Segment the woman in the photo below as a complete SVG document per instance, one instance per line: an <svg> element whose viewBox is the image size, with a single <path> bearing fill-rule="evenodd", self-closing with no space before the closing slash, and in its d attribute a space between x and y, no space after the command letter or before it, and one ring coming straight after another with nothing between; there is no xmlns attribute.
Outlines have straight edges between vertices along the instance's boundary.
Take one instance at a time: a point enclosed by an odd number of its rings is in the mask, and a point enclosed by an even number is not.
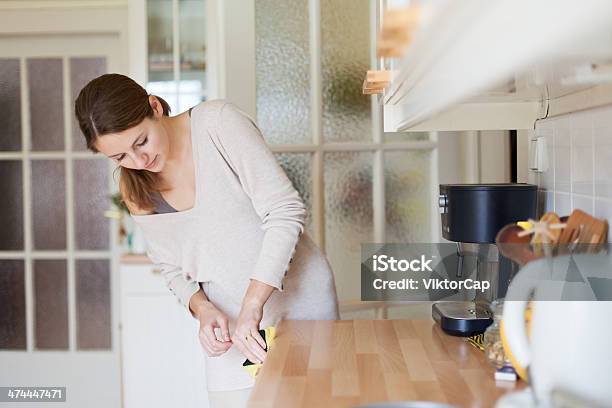
<svg viewBox="0 0 612 408"><path fill-rule="evenodd" d="M212 406L243 406L254 381L242 367L245 357L254 362L262 362L266 359L265 342L257 330L277 324L280 319L338 319L335 285L329 264L316 245L303 231L306 210L301 199L267 147L259 130L252 120L232 104L222 100L206 101L177 116L169 117L169 106L163 99L149 94L130 78L117 74L106 74L91 81L82 89L75 103L75 113L89 149L106 155L121 166L120 187L123 199L136 223L142 228L147 244L147 253L153 262L161 265L162 273L170 290L200 323L199 339L207 357L207 385Z"/></svg>

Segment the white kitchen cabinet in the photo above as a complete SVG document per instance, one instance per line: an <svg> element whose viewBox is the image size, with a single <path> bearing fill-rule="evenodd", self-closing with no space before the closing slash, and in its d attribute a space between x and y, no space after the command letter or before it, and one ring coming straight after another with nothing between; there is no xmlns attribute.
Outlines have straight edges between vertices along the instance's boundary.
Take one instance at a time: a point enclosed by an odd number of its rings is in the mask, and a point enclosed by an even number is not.
<svg viewBox="0 0 612 408"><path fill-rule="evenodd" d="M125 408L144 407L150 408L175 406L180 407L208 407L205 372L205 356L198 339L198 323L168 290L157 268L153 264L130 265L123 264L120 269L121 283L121 347L123 398Z"/></svg>
<svg viewBox="0 0 612 408"><path fill-rule="evenodd" d="M403 58L386 58L379 68L391 70L391 81L380 100L384 108L384 129L388 132L442 130L532 129L536 119L612 103L610 61L612 57L612 35L609 29L612 18L612 3L608 0L543 0L535 2L527 0L468 0L459 2L423 0L418 2L425 11L411 36L412 40L403 48ZM381 0L385 6L391 8L415 3L402 0Z"/></svg>

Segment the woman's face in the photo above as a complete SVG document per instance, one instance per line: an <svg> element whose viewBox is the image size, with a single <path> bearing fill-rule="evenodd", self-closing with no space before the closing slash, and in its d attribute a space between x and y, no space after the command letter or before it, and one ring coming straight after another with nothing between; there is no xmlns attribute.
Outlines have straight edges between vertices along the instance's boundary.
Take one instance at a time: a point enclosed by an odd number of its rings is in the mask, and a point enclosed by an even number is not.
<svg viewBox="0 0 612 408"><path fill-rule="evenodd" d="M150 101L154 111L154 117L145 119L137 125L121 132L106 134L98 137L95 145L98 150L123 167L154 172L161 172L167 159L169 148L168 133L162 123L163 109L157 99L153 97Z"/></svg>

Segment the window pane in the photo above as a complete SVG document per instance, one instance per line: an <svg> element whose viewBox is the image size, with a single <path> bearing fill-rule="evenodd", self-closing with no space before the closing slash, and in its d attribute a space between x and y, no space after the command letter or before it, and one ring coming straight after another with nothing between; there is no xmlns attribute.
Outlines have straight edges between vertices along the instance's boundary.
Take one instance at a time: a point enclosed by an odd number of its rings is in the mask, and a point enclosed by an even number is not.
<svg viewBox="0 0 612 408"><path fill-rule="evenodd" d="M178 94L178 83L174 77L173 66L173 12L172 1L164 0L147 0L148 42L148 76L147 91L151 94L158 96L164 99L170 106L172 114L180 114Z"/></svg>
<svg viewBox="0 0 612 408"><path fill-rule="evenodd" d="M110 295L110 266L108 260L76 260L76 294L77 316L77 349L111 349L111 318Z"/></svg>
<svg viewBox="0 0 612 408"><path fill-rule="evenodd" d="M34 260L35 322L35 348L40 349L68 349L68 318L67 265L66 260Z"/></svg>
<svg viewBox="0 0 612 408"><path fill-rule="evenodd" d="M84 250L109 249L109 219L104 216L104 211L109 208L108 159L85 159L74 161L75 205L75 232L77 249Z"/></svg>
<svg viewBox="0 0 612 408"><path fill-rule="evenodd" d="M255 2L256 20L256 52L257 122L268 142L281 144L298 143L312 143L312 136L310 130L310 90L309 35L308 0L259 0Z"/></svg>
<svg viewBox="0 0 612 408"><path fill-rule="evenodd" d="M66 249L66 220L65 197L65 169L63 160L32 160L32 207L34 248L40 250Z"/></svg>
<svg viewBox="0 0 612 408"><path fill-rule="evenodd" d="M414 242L431 242L431 213L433 205L430 188L430 151L395 151L385 153L386 238L385 242L409 243Z"/></svg>
<svg viewBox="0 0 612 408"><path fill-rule="evenodd" d="M86 144L75 117L74 112L74 102L83 87L91 80L107 72L106 63L106 58L102 57L86 57L81 58L70 58L70 76L72 101L70 105L72 110L72 128L73 150L86 150Z"/></svg>
<svg viewBox="0 0 612 408"><path fill-rule="evenodd" d="M2 313L0 313L0 349L26 349L26 343L25 288L24 265L23 260L0 260L0 304L2 307Z"/></svg>
<svg viewBox="0 0 612 408"><path fill-rule="evenodd" d="M372 166L373 154L369 152L343 152L339 153L326 153L324 175L325 184L326 238L326 253L334 270L339 299L356 299L360 297L360 276L361 242L372 242L373 238L372 179Z"/></svg>
<svg viewBox="0 0 612 408"><path fill-rule="evenodd" d="M27 60L30 110L31 135L32 151L64 150L64 122L62 58L31 58Z"/></svg>
<svg viewBox="0 0 612 408"><path fill-rule="evenodd" d="M280 153L275 154L276 158L288 177L292 182L294 187L299 193L308 211L307 217L305 221L306 229L312 234L312 224L311 211L312 207L311 196L312 185L311 180L311 154L307 153L294 154L292 153Z"/></svg>
<svg viewBox="0 0 612 408"><path fill-rule="evenodd" d="M363 79L370 65L369 0L321 0L321 23L322 59L323 128L325 142L362 141L371 140L371 98L361 94Z"/></svg>
<svg viewBox="0 0 612 408"><path fill-rule="evenodd" d="M0 161L0 193L0 214L2 214L2 228L0 228L0 250L24 250L23 198L22 161Z"/></svg>
<svg viewBox="0 0 612 408"><path fill-rule="evenodd" d="M21 117L20 76L20 68L18 59L4 59L0 58L0 110L2 113L0 116L0 151L16 151L21 150Z"/></svg>
<svg viewBox="0 0 612 408"><path fill-rule="evenodd" d="M206 87L205 77L206 59L206 29L205 4L204 0L181 0L179 4L180 58L181 65L180 74L181 82L179 85L179 109L176 113L183 112L203 101Z"/></svg>
<svg viewBox="0 0 612 408"><path fill-rule="evenodd" d="M173 69L173 29L172 22L173 16L172 1L164 0L147 0L147 15L149 71L149 81L155 81L173 79L172 73Z"/></svg>

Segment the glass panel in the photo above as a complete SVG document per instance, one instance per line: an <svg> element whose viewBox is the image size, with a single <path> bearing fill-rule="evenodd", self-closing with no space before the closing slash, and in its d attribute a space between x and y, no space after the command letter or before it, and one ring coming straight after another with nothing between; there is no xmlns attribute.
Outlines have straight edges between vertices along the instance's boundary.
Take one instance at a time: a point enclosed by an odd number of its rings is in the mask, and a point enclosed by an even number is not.
<svg viewBox="0 0 612 408"><path fill-rule="evenodd" d="M205 4L204 0L179 0L179 6L180 54L181 70L180 75L181 81L179 85L179 109L177 113L183 112L196 105L205 99L206 37L206 29Z"/></svg>
<svg viewBox="0 0 612 408"><path fill-rule="evenodd" d="M74 115L74 102L82 88L91 80L107 72L106 62L106 58L102 57L84 58L70 58L70 75L72 100L70 105L72 112L72 128L73 150L86 150L86 143Z"/></svg>
<svg viewBox="0 0 612 408"><path fill-rule="evenodd" d="M23 198L22 161L10 161L0 161L0 193L0 214L2 214L2 228L0 228L0 250L24 250L23 203Z"/></svg>
<svg viewBox="0 0 612 408"><path fill-rule="evenodd" d="M321 0L322 77L323 107L323 128L325 142L366 141L371 140L371 98L361 94L363 79L370 65L369 10L369 0Z"/></svg>
<svg viewBox="0 0 612 408"><path fill-rule="evenodd" d="M409 243L414 242L431 242L431 213L433 205L430 188L430 151L395 151L385 153L386 238L385 242Z"/></svg>
<svg viewBox="0 0 612 408"><path fill-rule="evenodd" d="M67 281L67 260L34 260L34 267L35 331L35 348L40 349L68 349L68 304Z"/></svg>
<svg viewBox="0 0 612 408"><path fill-rule="evenodd" d="M372 166L373 154L369 152L342 152L340 153L326 153L324 157L325 162L324 177L325 182L326 240L326 253L330 261L335 274L337 291L340 299L358 299L360 295L360 274L361 242L373 242L372 176Z"/></svg>
<svg viewBox="0 0 612 408"><path fill-rule="evenodd" d="M298 191L308 211L307 217L305 221L306 228L310 234L312 232L312 223L311 212L312 208L311 193L312 186L311 179L311 154L307 153L294 154L292 153L280 153L275 155L279 163L293 184L294 188Z"/></svg>
<svg viewBox="0 0 612 408"><path fill-rule="evenodd" d="M65 169L63 160L32 160L32 207L34 248L40 250L51 250L66 249L66 217L65 194Z"/></svg>
<svg viewBox="0 0 612 408"><path fill-rule="evenodd" d="M76 296L77 318L77 349L111 349L111 318L110 295L110 266L108 260L76 260Z"/></svg>
<svg viewBox="0 0 612 408"><path fill-rule="evenodd" d="M37 151L64 150L64 123L63 100L63 71L61 58L32 58L27 60L30 110L31 138L32 150Z"/></svg>
<svg viewBox="0 0 612 408"><path fill-rule="evenodd" d="M109 219L104 216L104 211L109 208L108 165L107 159L91 159L87 160L74 160L75 200L75 226L76 248L82 250L109 249Z"/></svg>
<svg viewBox="0 0 612 408"><path fill-rule="evenodd" d="M18 59L4 59L0 58L0 110L2 113L0 116L0 151L18 151L22 149L21 136L21 112L20 81L20 68Z"/></svg>
<svg viewBox="0 0 612 408"><path fill-rule="evenodd" d="M172 1L164 0L147 0L148 34L149 81L169 80L173 80L173 45L172 22L173 16Z"/></svg>
<svg viewBox="0 0 612 408"><path fill-rule="evenodd" d="M384 141L389 142L395 142L416 141L429 141L429 132L389 132L389 133L383 133Z"/></svg>
<svg viewBox="0 0 612 408"><path fill-rule="evenodd" d="M180 113L178 101L178 87L174 77L173 66L173 24L172 26L173 12L172 1L164 0L147 0L148 36L148 78L147 91L164 99L170 106L172 113L176 114Z"/></svg>
<svg viewBox="0 0 612 408"><path fill-rule="evenodd" d="M26 326L25 303L25 289L24 262L21 260L0 260L0 304L2 307L2 313L0 313L0 349L26 349Z"/></svg>
<svg viewBox="0 0 612 408"><path fill-rule="evenodd" d="M293 143L313 143L310 131L310 94L309 33L308 0L259 0L255 2L256 20L256 50L257 122L268 143L288 144Z"/></svg>

